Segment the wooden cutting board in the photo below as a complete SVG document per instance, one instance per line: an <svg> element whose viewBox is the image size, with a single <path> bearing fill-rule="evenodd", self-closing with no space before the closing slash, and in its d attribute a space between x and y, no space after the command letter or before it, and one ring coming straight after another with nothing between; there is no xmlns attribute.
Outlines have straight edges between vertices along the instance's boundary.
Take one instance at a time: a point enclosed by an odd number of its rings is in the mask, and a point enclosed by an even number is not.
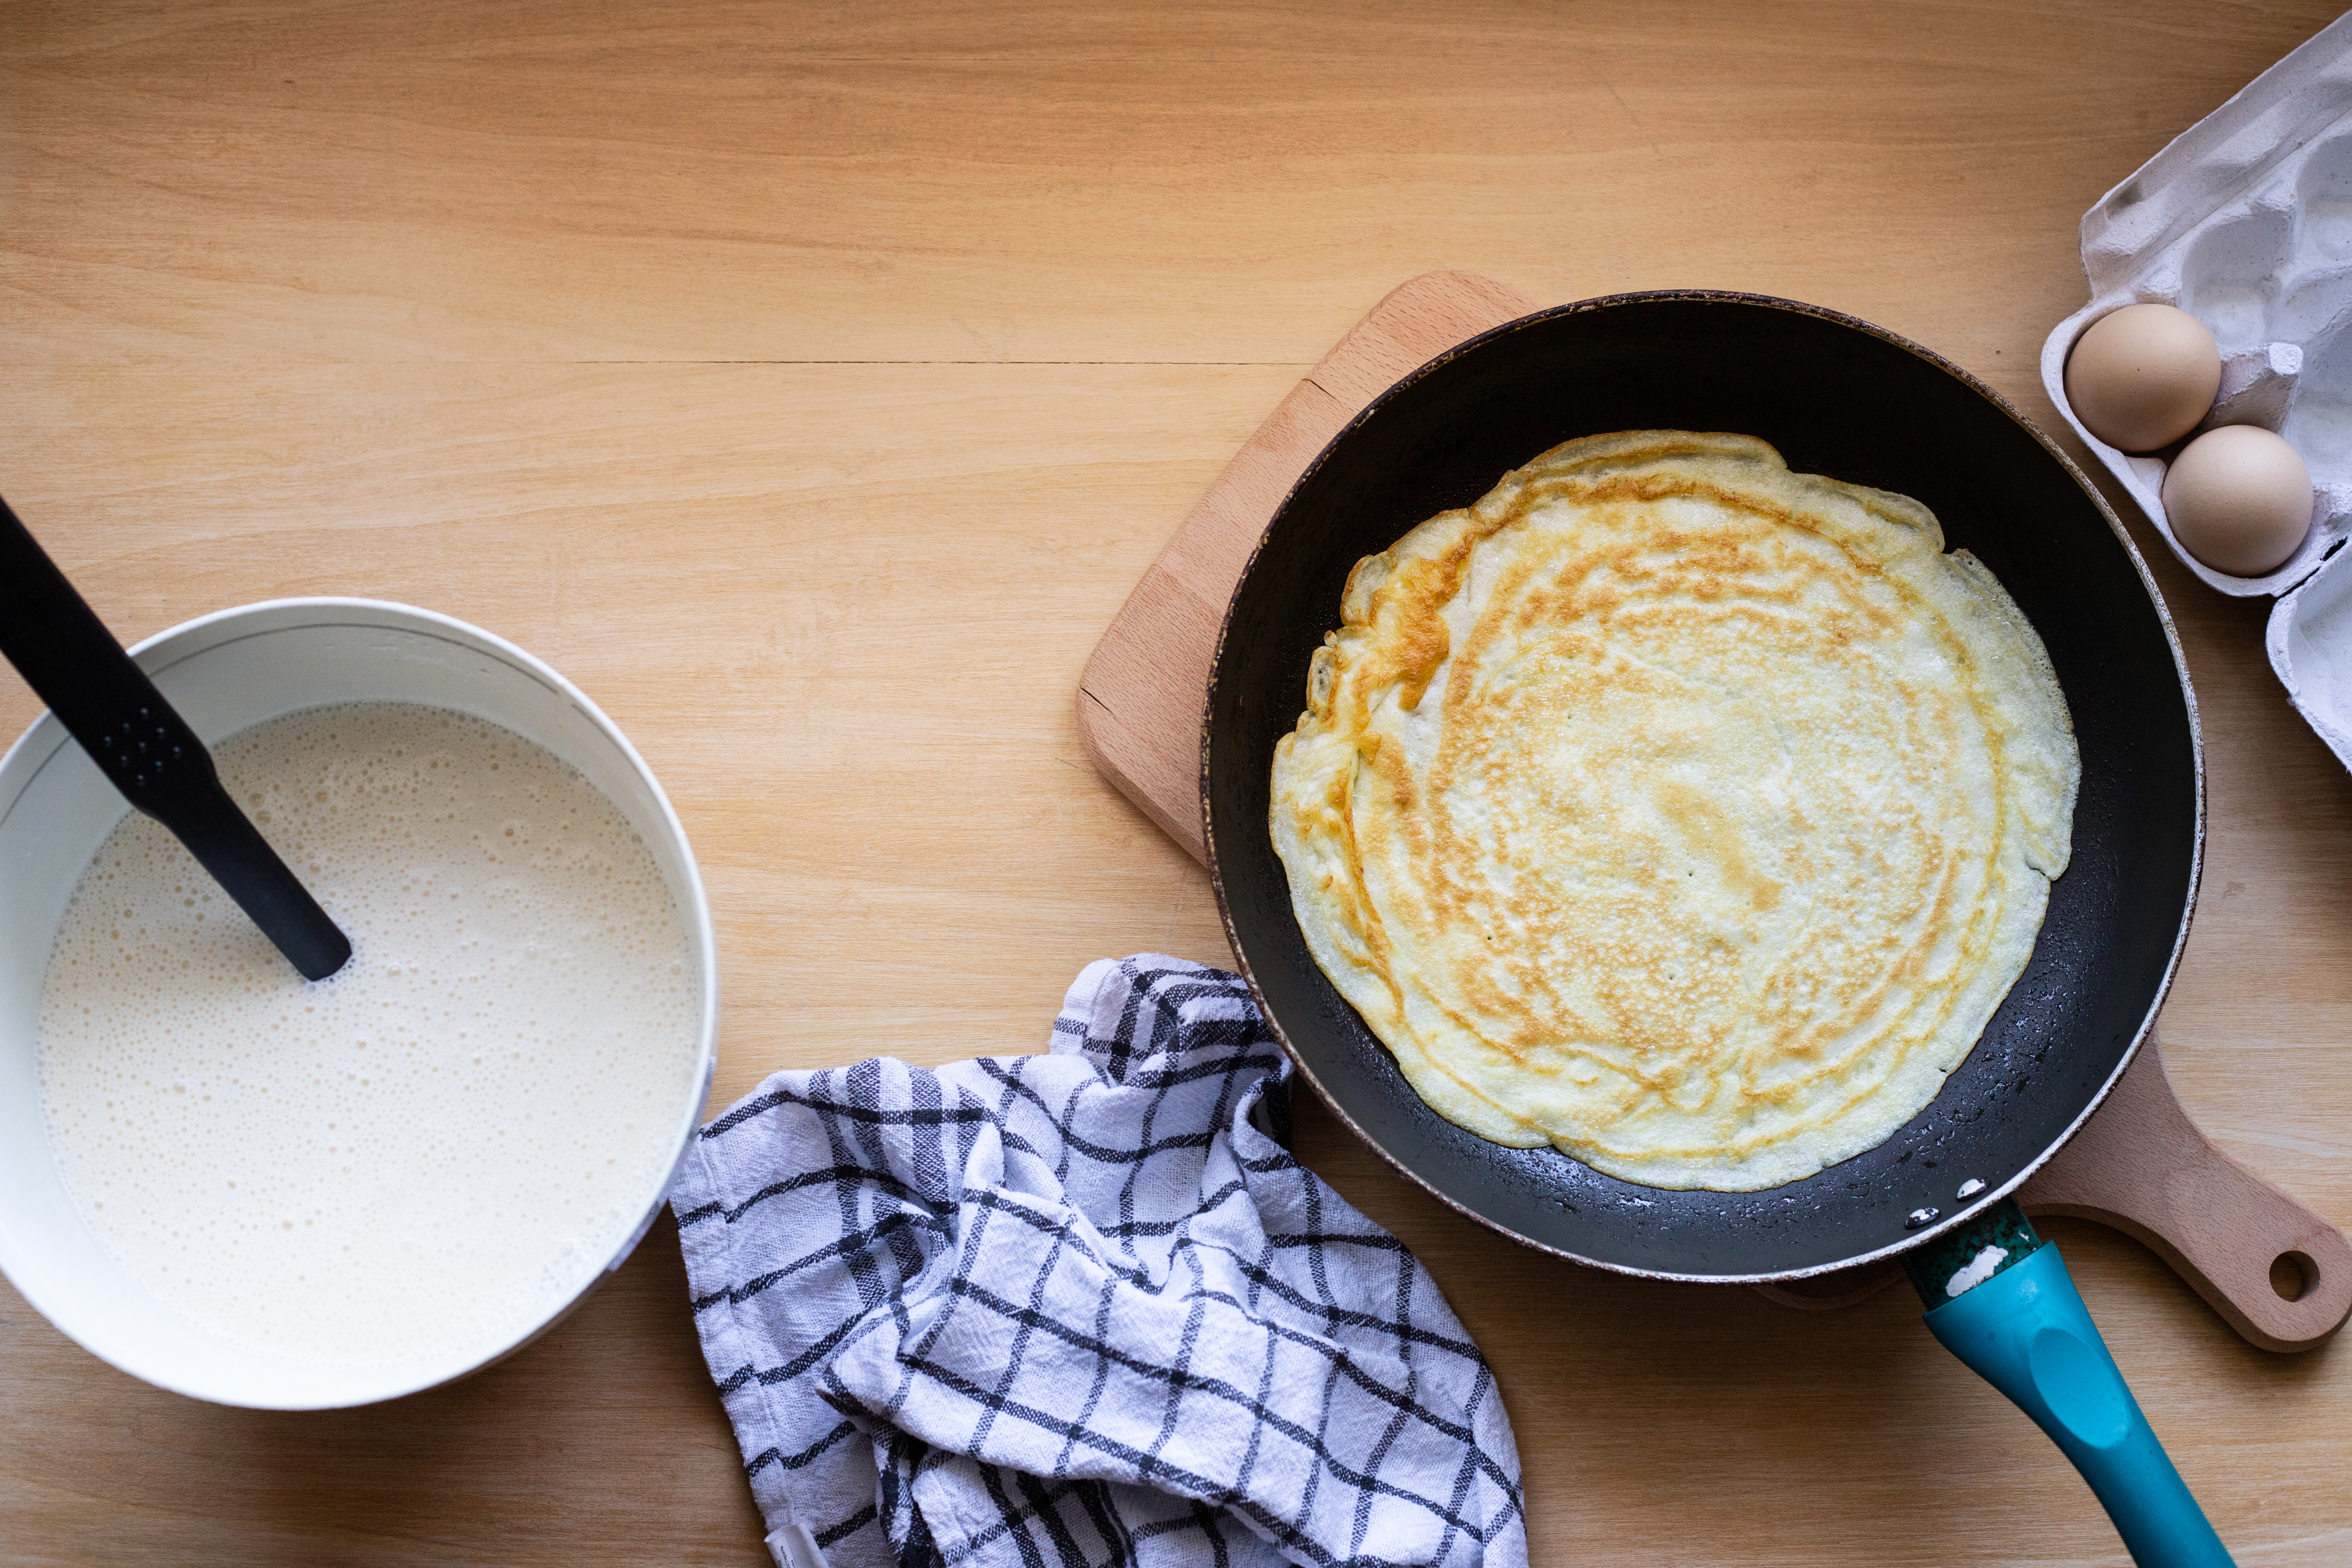
<svg viewBox="0 0 2352 1568"><path fill-rule="evenodd" d="M1150 567L1090 657L1076 698L1081 738L1096 768L1197 859L1205 859L1199 789L1201 729L1213 652L1233 588L1274 512L1307 464L1358 412L1401 377L1463 341L1538 308L1507 286L1466 272L1423 274L1389 293L1291 392L1244 445ZM2018 1194L2026 1212L2098 1219L2148 1244L2246 1339L2270 1351L2301 1351L2324 1342L2352 1315L2352 1245L2340 1229L2230 1160L2193 1125L2172 1090L2152 1034L2105 1105ZM1899 1266L1885 1264L1759 1289L1789 1306L1822 1310L1855 1303L1900 1277Z"/></svg>

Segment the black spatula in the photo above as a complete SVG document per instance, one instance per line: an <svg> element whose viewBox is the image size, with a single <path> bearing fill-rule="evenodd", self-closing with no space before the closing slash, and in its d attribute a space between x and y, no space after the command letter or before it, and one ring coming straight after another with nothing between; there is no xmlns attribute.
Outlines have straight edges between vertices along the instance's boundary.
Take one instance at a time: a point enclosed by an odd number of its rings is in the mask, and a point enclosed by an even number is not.
<svg viewBox="0 0 2352 1568"><path fill-rule="evenodd" d="M5 503L0 500L0 649L132 806L167 826L305 977L316 982L338 972L351 955L352 945L221 785L208 751L118 643Z"/></svg>

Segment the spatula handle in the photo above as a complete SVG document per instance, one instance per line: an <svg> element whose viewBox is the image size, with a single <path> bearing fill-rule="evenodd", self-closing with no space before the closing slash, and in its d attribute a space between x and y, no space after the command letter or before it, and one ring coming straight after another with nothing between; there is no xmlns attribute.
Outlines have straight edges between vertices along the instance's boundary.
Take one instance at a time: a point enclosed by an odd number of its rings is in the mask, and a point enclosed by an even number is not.
<svg viewBox="0 0 2352 1568"><path fill-rule="evenodd" d="M168 827L307 978L319 980L339 970L352 953L349 942L220 785L209 751L123 649L5 501L0 500L0 654L4 654L131 805Z"/></svg>

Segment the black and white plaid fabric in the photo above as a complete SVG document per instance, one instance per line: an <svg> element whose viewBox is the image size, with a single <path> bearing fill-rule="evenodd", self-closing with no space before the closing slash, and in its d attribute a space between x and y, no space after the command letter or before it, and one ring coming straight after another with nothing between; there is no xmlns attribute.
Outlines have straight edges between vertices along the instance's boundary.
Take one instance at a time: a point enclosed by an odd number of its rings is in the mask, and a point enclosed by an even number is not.
<svg viewBox="0 0 2352 1568"><path fill-rule="evenodd" d="M891 1564L1525 1564L1517 1451L1490 1370L1416 1258L1290 1157L1281 1142L1289 1068L1237 977L1180 960L1148 955L1091 964L1072 987L1045 1056L963 1061L932 1072L885 1058L825 1071L780 1073L701 1131L673 1192L703 1345L732 1419L777 1559L787 1568Z"/></svg>

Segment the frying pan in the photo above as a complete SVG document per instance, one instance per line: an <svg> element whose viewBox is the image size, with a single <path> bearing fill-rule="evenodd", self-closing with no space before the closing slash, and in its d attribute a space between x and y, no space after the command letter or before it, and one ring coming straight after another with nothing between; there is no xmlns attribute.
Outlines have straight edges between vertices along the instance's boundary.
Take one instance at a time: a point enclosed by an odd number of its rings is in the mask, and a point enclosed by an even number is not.
<svg viewBox="0 0 2352 1568"><path fill-rule="evenodd" d="M1869 1262L1966 1227L2021 1184L2095 1110L2150 1029L2180 956L2198 884L2204 821L2203 770L2194 698L2168 612L2122 524L2069 460L1983 384L1927 350L1853 318L1786 300L1715 291L1618 295L1541 311L1486 332L1433 362L1374 401L1322 451L1278 509L1234 591L1213 668L1202 743L1202 796L1209 863L1232 947L1260 1006L1303 1074L1342 1120L1408 1177L1465 1215L1534 1247L1623 1274L1701 1283L1786 1280ZM1475 501L1506 471L1569 437L1633 428L1721 429L1765 438L1791 468L1916 497L2004 584L2045 642L2071 710L2083 765L2072 849L2025 972L1936 1100L1880 1146L1799 1182L1760 1193L1673 1191L1627 1184L1549 1149L1505 1149L1430 1111L1308 953L1266 827L1273 748L1300 716L1310 657L1335 624L1347 573L1433 513Z"/></svg>

